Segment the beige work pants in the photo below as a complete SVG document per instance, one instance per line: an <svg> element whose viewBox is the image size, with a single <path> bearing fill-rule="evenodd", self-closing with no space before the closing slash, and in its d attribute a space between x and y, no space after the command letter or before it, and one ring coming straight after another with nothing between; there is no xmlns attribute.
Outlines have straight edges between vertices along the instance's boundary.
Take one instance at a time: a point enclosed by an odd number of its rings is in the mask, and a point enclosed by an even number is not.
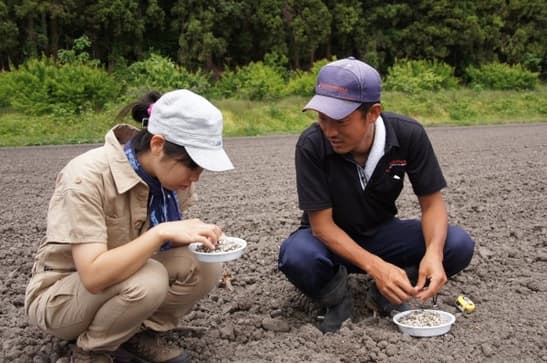
<svg viewBox="0 0 547 363"><path fill-rule="evenodd" d="M179 319L189 312L194 305L198 301L214 288L219 281L222 270L222 264L201 264L187 248L175 248L155 255L132 276L120 283L112 286L98 294L91 294L82 284L77 273L73 273L55 283L41 292L29 305L27 310L30 323L55 336L68 340L77 339L77 345L86 350L102 350L113 351L139 331L142 326L157 331L167 331L176 327Z"/></svg>

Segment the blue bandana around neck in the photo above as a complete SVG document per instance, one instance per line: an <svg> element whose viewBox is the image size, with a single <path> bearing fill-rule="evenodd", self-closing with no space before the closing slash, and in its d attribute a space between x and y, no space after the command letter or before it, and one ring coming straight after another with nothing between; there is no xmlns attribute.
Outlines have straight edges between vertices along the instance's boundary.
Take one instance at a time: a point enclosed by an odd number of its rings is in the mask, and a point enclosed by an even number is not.
<svg viewBox="0 0 547 363"><path fill-rule="evenodd" d="M145 172L137 158L134 149L129 141L124 147L124 151L131 166L138 175L149 186L148 208L150 223L151 227L163 222L181 220L181 217L177 195L175 192L167 189L162 186L158 179L151 176ZM172 245L171 241L166 241L160 248L161 252L170 249Z"/></svg>

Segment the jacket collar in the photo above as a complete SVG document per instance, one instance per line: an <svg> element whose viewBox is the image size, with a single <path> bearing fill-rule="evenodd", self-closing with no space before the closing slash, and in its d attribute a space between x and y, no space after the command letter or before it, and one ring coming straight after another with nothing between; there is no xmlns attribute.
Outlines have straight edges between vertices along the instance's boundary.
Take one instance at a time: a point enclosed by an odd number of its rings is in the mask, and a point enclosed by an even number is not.
<svg viewBox="0 0 547 363"><path fill-rule="evenodd" d="M105 147L107 158L115 183L118 193L123 194L139 183L144 183L132 168L128 161L123 149L123 145L131 139L139 130L131 125L121 124L113 127L105 136Z"/></svg>

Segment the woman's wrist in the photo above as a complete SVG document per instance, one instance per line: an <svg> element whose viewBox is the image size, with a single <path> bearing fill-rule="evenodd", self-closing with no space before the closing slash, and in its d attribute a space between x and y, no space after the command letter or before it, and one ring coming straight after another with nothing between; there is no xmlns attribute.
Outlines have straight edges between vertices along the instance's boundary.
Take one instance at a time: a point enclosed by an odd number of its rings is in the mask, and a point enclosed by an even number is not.
<svg viewBox="0 0 547 363"><path fill-rule="evenodd" d="M162 227L162 223L159 224L149 229L147 232L150 236L151 240L152 240L154 245L158 247L162 245L163 243L169 239L165 234L165 232L163 228Z"/></svg>

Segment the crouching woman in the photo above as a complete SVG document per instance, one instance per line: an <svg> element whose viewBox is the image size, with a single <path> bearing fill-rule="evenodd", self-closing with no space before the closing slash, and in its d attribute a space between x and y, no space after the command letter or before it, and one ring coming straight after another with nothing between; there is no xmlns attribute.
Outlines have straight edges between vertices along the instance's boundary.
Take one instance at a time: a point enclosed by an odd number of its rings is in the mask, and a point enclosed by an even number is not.
<svg viewBox="0 0 547 363"><path fill-rule="evenodd" d="M232 169L233 165L222 147L222 113L206 99L187 90L175 90L162 95L152 92L122 110L121 115L131 112L133 118L145 126L140 130L128 125L117 125L106 134L104 146L89 151L71 160L58 175L48 211L46 237L37 252L31 278L26 290L25 309L30 323L59 338L75 341L71 362L112 362L115 356L117 361L188 362L191 357L178 347L162 344L159 333L174 329L180 319L192 309L193 305L215 287L220 278L221 264L201 264L187 247L190 242L201 242L210 248L214 247L222 233L219 226L196 219L184 219L181 213L194 200L193 187L203 170L220 171Z"/></svg>

